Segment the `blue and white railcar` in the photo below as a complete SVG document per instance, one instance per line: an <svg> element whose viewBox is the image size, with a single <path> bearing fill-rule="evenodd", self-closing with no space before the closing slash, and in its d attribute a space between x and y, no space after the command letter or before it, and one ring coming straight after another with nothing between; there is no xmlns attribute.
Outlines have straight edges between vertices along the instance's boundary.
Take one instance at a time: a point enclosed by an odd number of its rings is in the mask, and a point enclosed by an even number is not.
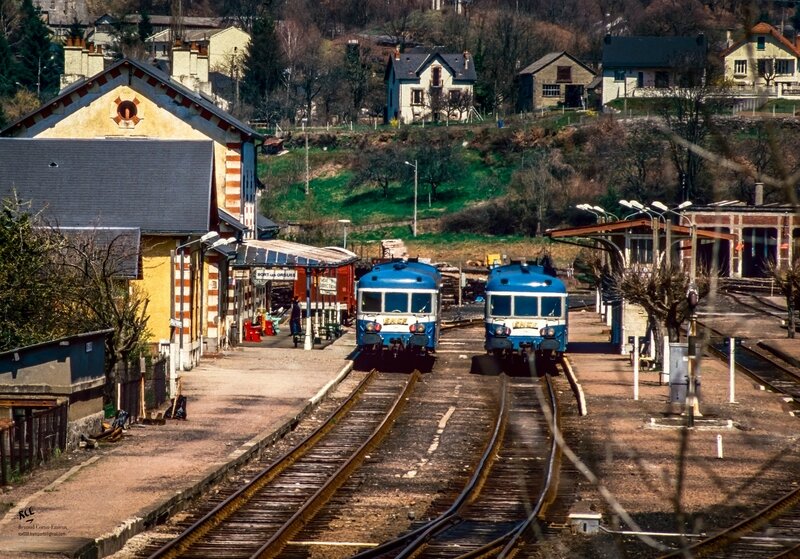
<svg viewBox="0 0 800 559"><path fill-rule="evenodd" d="M433 266L413 260L395 260L376 265L359 279L357 286L357 314L356 329L357 345L362 352L379 354L384 350L392 351L396 355L401 352L422 355L435 351L438 342L441 305L441 273Z"/></svg>
<svg viewBox="0 0 800 559"><path fill-rule="evenodd" d="M554 276L546 274L541 266L519 263L496 267L491 270L486 284L485 309L485 349L490 353L502 356L518 354L525 358L531 353L555 358L564 353L568 342L568 303L566 289L563 282Z"/></svg>

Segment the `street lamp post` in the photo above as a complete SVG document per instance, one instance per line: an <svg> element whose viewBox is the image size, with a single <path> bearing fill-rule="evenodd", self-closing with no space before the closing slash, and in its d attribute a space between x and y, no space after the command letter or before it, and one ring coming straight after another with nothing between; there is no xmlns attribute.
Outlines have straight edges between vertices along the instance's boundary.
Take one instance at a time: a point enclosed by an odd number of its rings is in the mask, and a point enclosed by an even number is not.
<svg viewBox="0 0 800 559"><path fill-rule="evenodd" d="M347 219L340 219L337 221L343 225L343 248L347 249L347 227L350 222L351 224L351 220Z"/></svg>
<svg viewBox="0 0 800 559"><path fill-rule="evenodd" d="M302 125L302 129L305 137L305 194L306 196L310 193L309 178L309 154L308 135L306 127L307 118L304 117L301 121Z"/></svg>
<svg viewBox="0 0 800 559"><path fill-rule="evenodd" d="M405 164L414 167L414 197L413 220L413 227L412 229L413 237L417 237L417 203L418 181L418 161L419 160L415 159L413 164L408 161L404 161Z"/></svg>

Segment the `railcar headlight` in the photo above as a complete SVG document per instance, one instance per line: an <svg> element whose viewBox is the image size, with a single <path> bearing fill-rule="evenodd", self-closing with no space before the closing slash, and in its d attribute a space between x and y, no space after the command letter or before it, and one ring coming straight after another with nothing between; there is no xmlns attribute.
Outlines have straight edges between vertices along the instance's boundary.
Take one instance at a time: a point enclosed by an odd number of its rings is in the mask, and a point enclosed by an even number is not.
<svg viewBox="0 0 800 559"><path fill-rule="evenodd" d="M425 325L420 323L418 323L410 325L409 330L412 333L424 333L425 331Z"/></svg>
<svg viewBox="0 0 800 559"><path fill-rule="evenodd" d="M545 327L540 330L540 335L544 337L553 338L554 338L556 333L554 328L552 327Z"/></svg>
<svg viewBox="0 0 800 559"><path fill-rule="evenodd" d="M367 322L365 326L365 331L368 332L380 332L381 328L381 324L374 322Z"/></svg>
<svg viewBox="0 0 800 559"><path fill-rule="evenodd" d="M511 329L503 325L495 325L494 328L494 335L497 336L509 336L511 332Z"/></svg>

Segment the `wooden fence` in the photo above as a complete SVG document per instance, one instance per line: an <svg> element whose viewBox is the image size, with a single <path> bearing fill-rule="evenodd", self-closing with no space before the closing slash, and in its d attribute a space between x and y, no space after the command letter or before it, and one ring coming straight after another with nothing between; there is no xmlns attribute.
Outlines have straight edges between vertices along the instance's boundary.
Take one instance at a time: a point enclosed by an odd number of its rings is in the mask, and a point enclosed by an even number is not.
<svg viewBox="0 0 800 559"><path fill-rule="evenodd" d="M49 460L57 450L64 451L66 447L67 429L67 413L68 405L66 402L60 405L46 410L35 412L30 409L26 409L24 418L13 423L9 427L0 428L0 485L6 485L10 482L10 478L31 471L38 465Z"/></svg>
<svg viewBox="0 0 800 559"><path fill-rule="evenodd" d="M167 381L168 359L163 358L153 362L145 371L131 368L125 369L124 365L120 365L115 376L118 380L119 400L119 408L127 412L133 421L143 418L143 410L158 408L167 401Z"/></svg>

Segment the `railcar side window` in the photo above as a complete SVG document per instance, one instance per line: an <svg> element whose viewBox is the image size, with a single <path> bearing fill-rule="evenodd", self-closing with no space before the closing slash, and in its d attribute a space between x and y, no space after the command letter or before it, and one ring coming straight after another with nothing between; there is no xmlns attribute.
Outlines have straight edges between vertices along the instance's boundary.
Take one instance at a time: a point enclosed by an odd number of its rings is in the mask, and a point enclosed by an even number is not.
<svg viewBox="0 0 800 559"><path fill-rule="evenodd" d="M367 312L376 313L381 311L381 293L379 292L361 291L361 312Z"/></svg>
<svg viewBox="0 0 800 559"><path fill-rule="evenodd" d="M558 297L541 297L541 316L548 317L562 317L562 298Z"/></svg>
<svg viewBox="0 0 800 559"><path fill-rule="evenodd" d="M538 297L522 296L516 296L514 304L514 315L520 317L529 317L538 316Z"/></svg>
<svg viewBox="0 0 800 559"><path fill-rule="evenodd" d="M490 315L495 316L511 316L511 295L492 295L490 298Z"/></svg>
<svg viewBox="0 0 800 559"><path fill-rule="evenodd" d="M408 293L404 292L385 292L384 312L400 312L404 313L408 312Z"/></svg>
<svg viewBox="0 0 800 559"><path fill-rule="evenodd" d="M428 313L432 312L432 294L428 293L411 293L411 305L413 313Z"/></svg>

